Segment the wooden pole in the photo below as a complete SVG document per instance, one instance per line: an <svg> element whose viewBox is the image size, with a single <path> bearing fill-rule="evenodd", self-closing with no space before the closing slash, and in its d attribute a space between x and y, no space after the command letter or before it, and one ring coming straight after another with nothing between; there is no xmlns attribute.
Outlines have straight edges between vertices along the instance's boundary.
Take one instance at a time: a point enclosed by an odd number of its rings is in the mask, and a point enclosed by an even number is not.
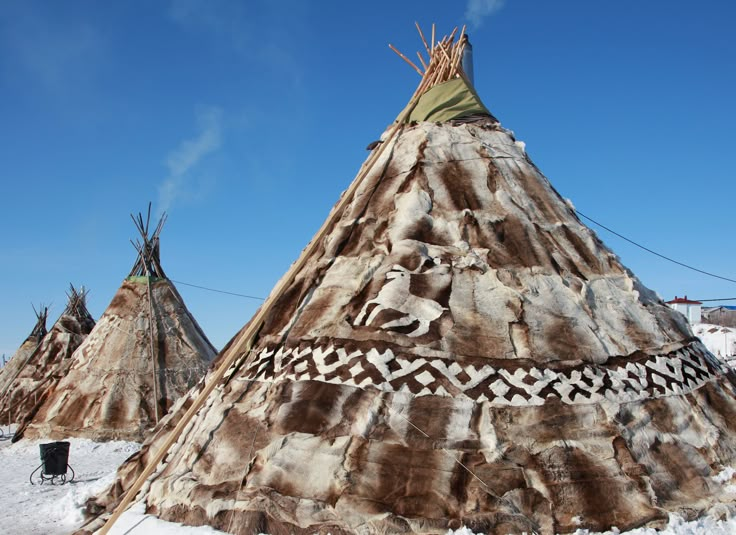
<svg viewBox="0 0 736 535"><path fill-rule="evenodd" d="M454 37L458 29L459 28L455 27L452 32L448 38L448 43L452 43L454 39Z"/></svg>
<svg viewBox="0 0 736 535"><path fill-rule="evenodd" d="M427 52L430 56L431 58L431 51L428 45L420 26L417 21L416 23L415 21L415 25L417 29L421 39Z"/></svg>
<svg viewBox="0 0 736 535"><path fill-rule="evenodd" d="M451 60L450 56L448 54L445 46L440 46L439 48L448 62L452 61Z"/></svg>
<svg viewBox="0 0 736 535"><path fill-rule="evenodd" d="M153 379L154 403L155 413L154 411L156 425L158 424L160 416L159 411L158 379L156 363L156 357L154 345L154 337L153 333L155 320L154 315L152 301L151 276L149 271L147 279L147 287L149 310L149 334L150 352L152 361Z"/></svg>
<svg viewBox="0 0 736 535"><path fill-rule="evenodd" d="M387 45L398 55L412 67L413 67L420 76L424 76L424 73L410 60L402 53L391 44Z"/></svg>
<svg viewBox="0 0 736 535"><path fill-rule="evenodd" d="M396 135L404 126L405 121L421 95L418 88L405 110L391 129L385 142L381 144L364 163L350 187L346 191L313 239L283 277L251 320L237 341L232 345L227 354L205 383L204 388L170 433L166 440L125 494L111 516L99 532L100 535L106 535L125 510L131 503L146 481L151 476L193 417L199 410L233 364L241 357L248 358L256 336L275 303L285 290L293 281L322 241L327 232L340 217L364 179L387 148L396 139Z"/></svg>
<svg viewBox="0 0 736 535"><path fill-rule="evenodd" d="M434 84L435 80L441 80L446 68L452 68L452 60L445 47L453 47L452 42L457 28L437 46L441 49L442 56L435 54L435 25L432 24L432 46L430 50L430 62L424 74L407 58L390 44L390 48L406 61L422 76L422 80L404 111L390 130L385 142L380 145L363 164L357 175L317 233L279 282L249 323L247 327L229 349L220 364L205 381L203 389L179 421L156 454L149 462L125 494L111 516L98 533L106 535L125 510L131 503L146 481L153 473L194 416L200 409L230 368L241 358L248 358L252 350L255 339L275 303L300 272L324 238L328 231L341 216L362 182L389 145L393 145L399 132L422 94Z"/></svg>
<svg viewBox="0 0 736 535"><path fill-rule="evenodd" d="M424 72L425 75L428 67L429 66L425 62L420 52L418 51L417 50L417 55L419 59L420 62L425 70L425 74Z"/></svg>

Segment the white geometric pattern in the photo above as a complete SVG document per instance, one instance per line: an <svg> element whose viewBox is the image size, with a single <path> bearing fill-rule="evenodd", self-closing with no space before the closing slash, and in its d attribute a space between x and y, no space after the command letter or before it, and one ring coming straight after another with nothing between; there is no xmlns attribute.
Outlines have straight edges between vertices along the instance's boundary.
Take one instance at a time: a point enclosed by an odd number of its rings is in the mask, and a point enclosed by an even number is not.
<svg viewBox="0 0 736 535"><path fill-rule="evenodd" d="M567 404L589 404L606 400L619 403L689 393L715 377L726 373L726 369L697 342L667 355L642 356L633 359L613 358L610 365L584 365L559 371L536 367L507 369L498 365L510 362L495 360L494 365L479 363L463 364L445 359L396 354L390 349L353 350L349 353L342 347L324 346L295 348L282 346L277 349L263 349L246 369L245 378L262 381L301 381L310 380L375 389L387 392L409 392L416 396L433 395L463 397L500 406L540 406L552 395Z"/></svg>

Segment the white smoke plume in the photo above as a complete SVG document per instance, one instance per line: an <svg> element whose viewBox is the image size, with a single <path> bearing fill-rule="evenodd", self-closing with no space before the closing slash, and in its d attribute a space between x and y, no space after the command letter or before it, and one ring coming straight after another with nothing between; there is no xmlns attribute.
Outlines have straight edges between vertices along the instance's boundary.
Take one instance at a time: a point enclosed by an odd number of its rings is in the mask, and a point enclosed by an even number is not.
<svg viewBox="0 0 736 535"><path fill-rule="evenodd" d="M168 176L159 186L158 214L169 210L175 201L186 195L191 172L204 157L218 149L222 142L222 110L215 107L210 107L197 114L197 121L200 133L194 138L182 141L179 146L168 154L166 162L169 172Z"/></svg>
<svg viewBox="0 0 736 535"><path fill-rule="evenodd" d="M468 0L465 13L465 17L474 29L480 27L485 18L486 18L500 10L505 5L505 0Z"/></svg>

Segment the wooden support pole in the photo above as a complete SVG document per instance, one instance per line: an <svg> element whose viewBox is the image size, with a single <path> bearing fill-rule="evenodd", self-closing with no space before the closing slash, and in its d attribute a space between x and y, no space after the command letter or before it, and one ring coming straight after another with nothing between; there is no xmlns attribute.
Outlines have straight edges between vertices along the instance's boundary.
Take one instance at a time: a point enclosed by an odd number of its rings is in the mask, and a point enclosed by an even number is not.
<svg viewBox="0 0 736 535"><path fill-rule="evenodd" d="M317 233L277 285L243 331L241 335L228 350L219 365L205 381L203 389L182 417L153 457L125 494L111 516L99 531L99 535L106 535L125 510L132 502L146 481L150 477L167 454L171 447L223 378L226 372L241 358L248 358L250 354L257 335L275 303L294 280L311 257L314 251L322 242L327 232L341 216L365 178L382 155L395 140L398 133L404 126L407 118L421 95L419 90L425 84L421 83L405 110L391 129L385 141L369 157L359 171L356 177L336 205Z"/></svg>
<svg viewBox="0 0 736 535"><path fill-rule="evenodd" d="M149 335L150 351L152 363L153 379L154 405L155 422L158 424L160 418L159 411L158 378L156 363L156 356L154 344L154 337L153 333L155 320L154 316L152 300L151 275L149 271L147 279L147 287L149 310Z"/></svg>
<svg viewBox="0 0 736 535"><path fill-rule="evenodd" d="M428 68L428 66L425 62L420 52L418 51L417 50L417 55L419 59L420 62L425 70L424 75L426 75L426 72Z"/></svg>
<svg viewBox="0 0 736 535"><path fill-rule="evenodd" d="M450 74L451 78L458 72L458 68L462 61L462 58L466 44L465 33L466 27L464 24L461 30L460 36L454 50L455 55L453 63Z"/></svg>
<svg viewBox="0 0 736 535"><path fill-rule="evenodd" d="M435 24L432 25L432 45L428 48L418 24L416 25L430 55L429 62L425 67L425 73L389 43L390 48L418 72L422 79L405 110L390 130L385 140L368 158L349 187L340 199L317 233L279 282L238 338L227 351L219 365L205 380L204 387L161 446L142 471L125 494L111 516L98 533L106 535L125 510L132 502L148 478L152 475L186 427L230 369L241 359L249 358L258 333L280 297L293 282L311 257L316 248L321 244L328 231L339 220L365 178L389 146L393 145L406 120L423 93L437 83L447 80L452 75L453 67L461 56L464 43L452 44L458 27L438 44L435 40ZM465 78L463 73L459 72L460 77ZM460 36L464 35L464 26Z"/></svg>
<svg viewBox="0 0 736 535"><path fill-rule="evenodd" d="M418 22L414 22L417 29L421 39L428 54L431 56L431 51L424 36L420 26L419 26Z"/></svg>
<svg viewBox="0 0 736 535"><path fill-rule="evenodd" d="M450 62L451 60L450 56L449 56L445 46L440 46L440 49L447 61Z"/></svg>
<svg viewBox="0 0 736 535"><path fill-rule="evenodd" d="M452 32L448 38L448 42L451 44L453 42L454 38L455 35L458 29L459 28L455 27Z"/></svg>
<svg viewBox="0 0 736 535"><path fill-rule="evenodd" d="M413 67L420 76L424 76L424 73L410 60L402 53L391 44L387 45L405 61L412 67Z"/></svg>

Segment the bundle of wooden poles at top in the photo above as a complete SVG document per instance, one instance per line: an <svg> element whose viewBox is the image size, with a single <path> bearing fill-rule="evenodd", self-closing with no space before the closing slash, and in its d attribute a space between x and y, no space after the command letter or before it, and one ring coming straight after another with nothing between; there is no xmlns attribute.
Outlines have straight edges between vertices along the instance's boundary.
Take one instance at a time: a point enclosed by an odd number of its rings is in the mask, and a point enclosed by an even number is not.
<svg viewBox="0 0 736 535"><path fill-rule="evenodd" d="M465 33L466 27L462 27L458 40L454 40L459 28L455 27L450 35L444 37L439 41L435 42L435 24L432 25L430 45L427 41L419 24L415 22L416 27L429 58L426 62L421 52L417 51L417 55L424 71L391 44L387 45L414 69L423 78L414 95L419 96L434 86L457 77L465 77L461 64L464 50L468 41Z"/></svg>

